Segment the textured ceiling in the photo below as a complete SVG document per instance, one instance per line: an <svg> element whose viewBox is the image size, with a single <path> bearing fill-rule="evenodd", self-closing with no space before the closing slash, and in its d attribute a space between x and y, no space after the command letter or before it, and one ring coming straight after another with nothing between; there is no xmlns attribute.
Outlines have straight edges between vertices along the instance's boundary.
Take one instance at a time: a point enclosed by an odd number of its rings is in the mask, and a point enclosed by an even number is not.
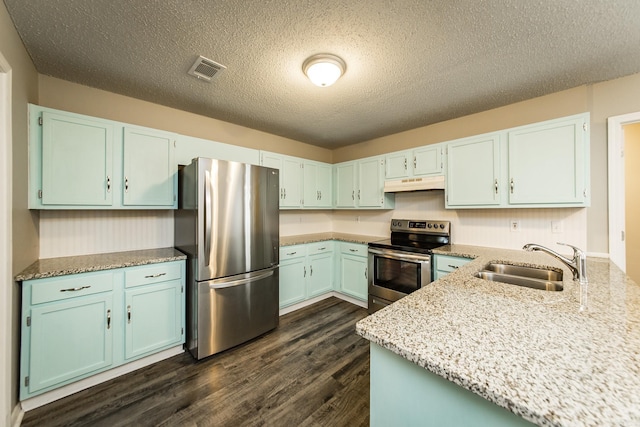
<svg viewBox="0 0 640 427"><path fill-rule="evenodd" d="M351 144L577 86L640 72L640 1L636 0L414 0L240 0L218 1L194 0L3 0L39 73L161 104L329 148ZM333 87L319 88L307 81L300 68L307 57L322 52L337 54L347 62L347 72ZM186 74L199 54L228 67L210 84Z"/></svg>

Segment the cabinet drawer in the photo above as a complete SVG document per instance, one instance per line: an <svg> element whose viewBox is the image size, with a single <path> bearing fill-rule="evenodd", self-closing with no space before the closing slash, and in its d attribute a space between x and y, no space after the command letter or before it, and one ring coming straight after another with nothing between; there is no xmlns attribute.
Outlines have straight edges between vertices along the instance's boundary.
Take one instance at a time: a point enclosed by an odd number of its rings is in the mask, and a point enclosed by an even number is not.
<svg viewBox="0 0 640 427"><path fill-rule="evenodd" d="M312 255L320 253L333 252L333 241L323 241L319 242L312 243L307 245L307 251L308 255Z"/></svg>
<svg viewBox="0 0 640 427"><path fill-rule="evenodd" d="M435 258L436 270L444 272L451 272L473 260L469 258L458 257L438 255Z"/></svg>
<svg viewBox="0 0 640 427"><path fill-rule="evenodd" d="M168 263L160 263L137 267L132 267L125 270L125 287L132 287L156 283L172 280L180 279L181 275L181 266L180 262L170 262Z"/></svg>
<svg viewBox="0 0 640 427"><path fill-rule="evenodd" d="M341 242L341 252L346 254L350 254L360 256L368 256L368 246L361 244Z"/></svg>
<svg viewBox="0 0 640 427"><path fill-rule="evenodd" d="M32 305L90 295L113 290L113 272L109 271L108 272L90 273L74 274L74 275L51 278L25 281L25 284L31 284L32 288L31 297L31 303Z"/></svg>
<svg viewBox="0 0 640 427"><path fill-rule="evenodd" d="M305 245L294 245L290 246L286 246L282 247L281 246L279 255L280 257L280 261L285 261L285 260L297 258L306 256L306 249Z"/></svg>

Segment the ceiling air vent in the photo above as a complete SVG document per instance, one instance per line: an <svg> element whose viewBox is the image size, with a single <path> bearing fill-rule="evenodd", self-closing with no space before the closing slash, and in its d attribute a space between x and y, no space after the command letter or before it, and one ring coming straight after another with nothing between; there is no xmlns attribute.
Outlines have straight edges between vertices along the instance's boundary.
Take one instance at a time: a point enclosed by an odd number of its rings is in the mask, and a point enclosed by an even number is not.
<svg viewBox="0 0 640 427"><path fill-rule="evenodd" d="M218 63L202 56L199 57L188 72L188 74L197 78L208 82L212 81L214 77L218 76L218 75L227 68L225 66Z"/></svg>

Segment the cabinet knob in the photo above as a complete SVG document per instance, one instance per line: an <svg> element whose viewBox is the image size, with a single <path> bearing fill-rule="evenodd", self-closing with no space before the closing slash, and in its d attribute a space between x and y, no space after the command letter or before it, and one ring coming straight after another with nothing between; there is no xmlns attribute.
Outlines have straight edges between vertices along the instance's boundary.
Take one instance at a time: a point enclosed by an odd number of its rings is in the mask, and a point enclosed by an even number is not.
<svg viewBox="0 0 640 427"><path fill-rule="evenodd" d="M109 308L107 311L107 329L110 329L111 319L111 311Z"/></svg>
<svg viewBox="0 0 640 427"><path fill-rule="evenodd" d="M125 177L125 192L128 192L129 186L128 179L129 178Z"/></svg>
<svg viewBox="0 0 640 427"><path fill-rule="evenodd" d="M514 191L514 180L515 179L511 178L510 183L510 191L512 195Z"/></svg>
<svg viewBox="0 0 640 427"><path fill-rule="evenodd" d="M106 179L107 188L107 192L110 192L111 186L111 181L110 176L107 176Z"/></svg>
<svg viewBox="0 0 640 427"><path fill-rule="evenodd" d="M496 178L494 181L495 193L498 194L498 181Z"/></svg>

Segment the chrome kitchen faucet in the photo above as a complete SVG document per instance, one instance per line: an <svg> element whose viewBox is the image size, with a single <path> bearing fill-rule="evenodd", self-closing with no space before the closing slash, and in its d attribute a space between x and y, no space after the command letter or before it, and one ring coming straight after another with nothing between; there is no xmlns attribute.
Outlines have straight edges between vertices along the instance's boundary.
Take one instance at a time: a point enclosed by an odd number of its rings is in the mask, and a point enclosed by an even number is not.
<svg viewBox="0 0 640 427"><path fill-rule="evenodd" d="M537 244L531 243L524 245L523 249L527 251L542 251L547 253L563 262L573 273L574 280L578 280L581 285L586 285L588 282L586 271L586 255L582 250L574 246L564 243L559 242L556 244L570 247L574 250L573 259L570 259L546 247Z"/></svg>

